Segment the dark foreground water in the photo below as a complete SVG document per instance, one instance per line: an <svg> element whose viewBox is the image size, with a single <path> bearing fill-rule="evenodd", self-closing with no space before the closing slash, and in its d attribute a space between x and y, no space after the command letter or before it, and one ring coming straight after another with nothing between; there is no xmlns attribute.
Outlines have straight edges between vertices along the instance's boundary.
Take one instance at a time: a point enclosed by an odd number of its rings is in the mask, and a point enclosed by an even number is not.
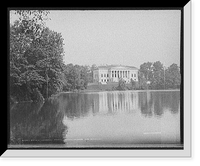
<svg viewBox="0 0 200 166"><path fill-rule="evenodd" d="M17 145L30 146L64 147L129 147L162 145L161 146L169 145L180 146L180 91L146 91L142 92L126 91L114 91L112 92L76 93L66 93L60 94L57 98L51 99L43 103L20 103L11 106L10 113L10 143L11 147Z"/></svg>

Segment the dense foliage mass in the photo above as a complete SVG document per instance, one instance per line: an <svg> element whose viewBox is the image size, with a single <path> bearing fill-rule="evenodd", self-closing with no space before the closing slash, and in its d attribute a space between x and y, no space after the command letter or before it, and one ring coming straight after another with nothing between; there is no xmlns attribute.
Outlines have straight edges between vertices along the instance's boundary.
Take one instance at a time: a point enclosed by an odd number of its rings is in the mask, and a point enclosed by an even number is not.
<svg viewBox="0 0 200 166"><path fill-rule="evenodd" d="M64 91L69 91L82 90L87 89L87 86L89 82L92 82L92 77L91 72L89 66L81 66L77 65L69 64L64 66L64 78L65 82L64 87Z"/></svg>
<svg viewBox="0 0 200 166"><path fill-rule="evenodd" d="M180 68L177 64L174 64L174 63L167 68L166 69L160 61L157 61L153 63L152 62L142 63L144 64L140 65L139 74L139 88L142 89L175 89L180 88L181 83L181 79Z"/></svg>
<svg viewBox="0 0 200 166"><path fill-rule="evenodd" d="M70 64L66 65L63 62L64 51L63 48L63 39L60 33L51 30L45 26L45 20L49 18L47 17L48 13L47 11L28 11L15 11L15 13L19 15L19 19L10 26L10 93L12 101L20 101L41 100L49 97L53 94L63 91L72 91L86 89L88 83L93 81L91 69L95 69L95 65L90 68L89 66L82 66Z"/></svg>
<svg viewBox="0 0 200 166"><path fill-rule="evenodd" d="M53 94L62 90L63 83L62 78L63 57L64 53L63 48L63 39L60 33L55 32L44 26L43 18L48 13L40 11L27 12L29 11L20 12L16 11L20 16L19 20L15 21L13 25L11 25L10 30L10 87L11 99L16 100L38 100L39 95L41 100L41 98L45 98Z"/></svg>

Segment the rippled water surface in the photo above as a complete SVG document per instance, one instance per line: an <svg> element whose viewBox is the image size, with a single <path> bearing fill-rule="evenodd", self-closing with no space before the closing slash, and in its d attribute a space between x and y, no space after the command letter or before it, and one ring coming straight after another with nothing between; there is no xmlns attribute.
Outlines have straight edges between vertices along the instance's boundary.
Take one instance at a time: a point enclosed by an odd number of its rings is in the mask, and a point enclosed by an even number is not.
<svg viewBox="0 0 200 166"><path fill-rule="evenodd" d="M10 117L10 136L11 144L27 144L31 145L42 144L47 144L66 147L88 147L102 146L106 147L125 146L130 146L143 144L180 144L180 91L146 91L142 92L130 91L114 91L112 92L75 93L63 93L56 99L49 100L44 103L22 103L11 106Z"/></svg>

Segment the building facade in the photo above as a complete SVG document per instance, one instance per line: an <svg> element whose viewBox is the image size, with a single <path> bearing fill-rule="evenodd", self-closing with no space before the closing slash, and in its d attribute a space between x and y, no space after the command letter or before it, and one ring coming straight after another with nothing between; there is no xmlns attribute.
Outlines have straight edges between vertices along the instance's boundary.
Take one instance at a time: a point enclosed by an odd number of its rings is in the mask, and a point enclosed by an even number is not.
<svg viewBox="0 0 200 166"><path fill-rule="evenodd" d="M138 69L136 67L128 66L124 66L118 65L120 66L114 65L109 65L105 66L100 66L95 70L93 72L93 82L97 83L106 84L110 82L117 82L121 79L123 79L126 83L130 83L131 81L131 79L135 81L138 81Z"/></svg>

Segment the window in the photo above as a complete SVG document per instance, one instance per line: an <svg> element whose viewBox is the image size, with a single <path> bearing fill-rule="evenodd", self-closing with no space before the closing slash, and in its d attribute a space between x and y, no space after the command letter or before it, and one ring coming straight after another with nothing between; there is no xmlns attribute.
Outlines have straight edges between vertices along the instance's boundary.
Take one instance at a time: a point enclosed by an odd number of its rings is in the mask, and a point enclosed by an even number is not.
<svg viewBox="0 0 200 166"><path fill-rule="evenodd" d="M134 77L136 77L136 74L134 74Z"/></svg>
<svg viewBox="0 0 200 166"><path fill-rule="evenodd" d="M133 78L133 73L132 76Z"/></svg>
<svg viewBox="0 0 200 166"><path fill-rule="evenodd" d="M106 77L106 74L104 74L104 77Z"/></svg>
<svg viewBox="0 0 200 166"><path fill-rule="evenodd" d="M106 79L103 81L106 82Z"/></svg>
<svg viewBox="0 0 200 166"><path fill-rule="evenodd" d="M109 74L107 74L107 77L109 77Z"/></svg>
<svg viewBox="0 0 200 166"><path fill-rule="evenodd" d="M101 77L103 77L103 74L101 74Z"/></svg>
<svg viewBox="0 0 200 166"><path fill-rule="evenodd" d="M109 79L107 79L107 82L109 82Z"/></svg>

